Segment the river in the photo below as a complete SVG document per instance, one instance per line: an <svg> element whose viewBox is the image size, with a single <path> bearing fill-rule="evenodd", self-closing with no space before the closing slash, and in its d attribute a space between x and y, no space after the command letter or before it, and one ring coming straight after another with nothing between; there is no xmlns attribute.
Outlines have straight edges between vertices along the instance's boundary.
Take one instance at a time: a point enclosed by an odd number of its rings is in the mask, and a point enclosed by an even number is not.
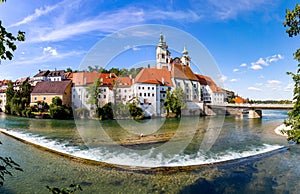
<svg viewBox="0 0 300 194"><path fill-rule="evenodd" d="M198 165L250 156L289 145L287 141L273 132L274 128L282 123L286 115L286 111L271 111L265 110L262 119L239 118L232 116L221 118L216 117L172 119L167 120L155 119L134 124L129 121L104 121L100 123L102 130L93 131L99 126L99 121L67 121L30 119L0 115L0 128L7 129L18 136L50 148L69 154L102 162L120 165L136 166L150 169L150 171L140 171L88 164L42 150L0 133L0 140L3 144L0 148L1 156L10 156L23 167L24 172L14 171L12 177L5 177L4 186L0 188L0 193L47 193L46 186L68 187L73 182L81 185L84 193L200 193L296 193L300 188L299 182L300 170L298 163L300 156L300 147L296 145L287 150L279 151L217 165L189 169L189 165ZM151 168L168 166L162 171L151 171ZM186 166L180 170L172 170L171 166ZM221 124L221 129L214 125L212 133L209 127L213 124ZM144 143L156 139L161 140L157 143ZM146 126L144 130L133 126ZM143 133L143 137L139 136Z"/></svg>

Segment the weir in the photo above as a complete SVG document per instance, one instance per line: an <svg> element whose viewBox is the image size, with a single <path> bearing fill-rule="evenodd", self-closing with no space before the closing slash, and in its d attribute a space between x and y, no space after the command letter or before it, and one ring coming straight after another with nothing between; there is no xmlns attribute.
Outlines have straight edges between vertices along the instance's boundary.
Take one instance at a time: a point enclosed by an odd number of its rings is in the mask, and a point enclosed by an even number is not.
<svg viewBox="0 0 300 194"><path fill-rule="evenodd" d="M41 143L39 138L36 138L39 140L35 140L36 137L32 137L25 135L22 133L15 132L12 130L1 129L0 127L0 132L17 140L22 142L33 146L39 149L53 153L82 163L93 165L97 165L105 167L126 170L148 172L146 171L157 172L166 172L170 173L179 171L183 171L196 170L196 169L233 163L237 163L253 159L257 160L256 159L261 157L265 157L288 150L289 148L286 146L272 145L267 145L263 148L257 148L253 151L238 154L234 157L235 153L231 153L227 156L212 160L202 161L204 159L202 158L195 160L191 158L191 162L187 163L182 163L182 165L179 163L175 165L171 163L169 164L149 166L144 166L139 163L130 164L121 164L111 163L80 154L77 153L72 150L63 150L57 146L53 147L50 145L57 145L57 142ZM66 146L61 145L62 149Z"/></svg>

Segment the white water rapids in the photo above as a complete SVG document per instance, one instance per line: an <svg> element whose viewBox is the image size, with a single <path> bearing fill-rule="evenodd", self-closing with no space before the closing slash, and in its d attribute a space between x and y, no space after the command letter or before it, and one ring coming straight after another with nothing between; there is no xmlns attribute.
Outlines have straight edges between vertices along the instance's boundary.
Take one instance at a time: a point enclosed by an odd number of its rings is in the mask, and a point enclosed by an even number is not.
<svg viewBox="0 0 300 194"><path fill-rule="evenodd" d="M95 148L83 149L78 146L68 146L67 143L63 143L40 136L35 135L28 133L15 131L13 130L0 129L0 133L1 132L33 144L35 144L53 151L58 152L69 155L78 157L84 159L88 159L96 161L119 165L135 167L162 167L187 166L209 164L244 158L259 155L282 148L284 147L279 145L262 144L261 146L251 147L247 150L243 151L227 150L224 151L220 154L207 154L200 150L194 154L190 154L190 155L182 153L180 154L170 155L161 153L155 154L157 153L151 152L155 149L151 149L147 154L142 154L132 151L130 151L123 153L117 150L109 150L107 147L103 146Z"/></svg>

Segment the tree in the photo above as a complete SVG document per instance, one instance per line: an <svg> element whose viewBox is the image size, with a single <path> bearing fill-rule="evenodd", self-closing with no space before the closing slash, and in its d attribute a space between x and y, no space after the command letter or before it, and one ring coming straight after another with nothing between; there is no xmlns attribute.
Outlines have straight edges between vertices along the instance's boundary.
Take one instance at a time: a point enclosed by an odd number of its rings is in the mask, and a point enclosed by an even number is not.
<svg viewBox="0 0 300 194"><path fill-rule="evenodd" d="M172 91L168 90L166 94L166 100L164 104L165 107L167 111L167 117L169 117L169 115L170 111L175 114L175 117L181 117L181 110L185 108L186 106L186 96L182 88L181 87L177 87Z"/></svg>
<svg viewBox="0 0 300 194"><path fill-rule="evenodd" d="M17 38L12 35L11 33L7 32L5 28L2 26L2 22L0 19L0 62L1 64L1 60L5 60L7 59L12 60L13 56L12 52L16 50L16 49L15 41L24 41L25 39L25 32L23 32L19 31L18 34ZM13 161L10 157L4 157L0 156L0 187L3 186L4 178L5 175L9 175L12 176L12 174L10 170L16 170L23 171L17 163ZM10 88L7 94L9 95L10 100L11 100L14 94L13 93L13 85L11 81L8 86ZM7 0L0 0L0 2L4 2ZM2 144L1 142L0 140L0 144ZM10 106L9 103L8 106Z"/></svg>
<svg viewBox="0 0 300 194"><path fill-rule="evenodd" d="M294 92L293 90L294 99L293 97L294 102L294 106L292 110L288 113L288 117L289 118L284 121L285 125L290 126L291 130L283 132L288 135L288 140L291 140L297 142L295 143L300 143L300 63L298 64L298 69L296 73L288 72L286 74L291 75L294 82ZM298 35L300 32L300 5L296 3L295 9L290 11L288 8L286 11L286 21L283 23L284 27L287 27L286 32L289 36L289 37L293 37ZM296 61L300 62L300 47L293 55Z"/></svg>
<svg viewBox="0 0 300 194"><path fill-rule="evenodd" d="M52 100L52 104L50 106L49 111L51 118L56 119L67 119L72 118L72 112L70 107L65 107L67 106L62 105L62 99L56 96Z"/></svg>
<svg viewBox="0 0 300 194"><path fill-rule="evenodd" d="M96 110L100 107L99 102L98 96L101 92L101 88L100 87L102 83L100 79L96 79L93 84L89 85L87 89L88 95L90 96L88 100L88 103L96 107Z"/></svg>
<svg viewBox="0 0 300 194"><path fill-rule="evenodd" d="M12 60L13 56L13 52L17 49L17 47L15 43L17 41L25 41L25 32L19 31L18 32L17 36L15 36L11 33L7 31L5 27L2 26L2 22L0 19L0 63L2 59L3 60L8 60L6 59ZM5 2L5 0L0 0L0 2Z"/></svg>

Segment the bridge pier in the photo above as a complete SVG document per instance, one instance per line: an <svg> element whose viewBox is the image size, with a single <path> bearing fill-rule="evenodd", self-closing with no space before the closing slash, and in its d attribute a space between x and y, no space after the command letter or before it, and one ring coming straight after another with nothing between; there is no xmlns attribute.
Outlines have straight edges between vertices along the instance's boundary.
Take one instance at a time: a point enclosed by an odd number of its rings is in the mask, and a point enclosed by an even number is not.
<svg viewBox="0 0 300 194"><path fill-rule="evenodd" d="M249 109L248 118L250 119L261 118L262 116L262 110L257 110L251 109L250 111Z"/></svg>

